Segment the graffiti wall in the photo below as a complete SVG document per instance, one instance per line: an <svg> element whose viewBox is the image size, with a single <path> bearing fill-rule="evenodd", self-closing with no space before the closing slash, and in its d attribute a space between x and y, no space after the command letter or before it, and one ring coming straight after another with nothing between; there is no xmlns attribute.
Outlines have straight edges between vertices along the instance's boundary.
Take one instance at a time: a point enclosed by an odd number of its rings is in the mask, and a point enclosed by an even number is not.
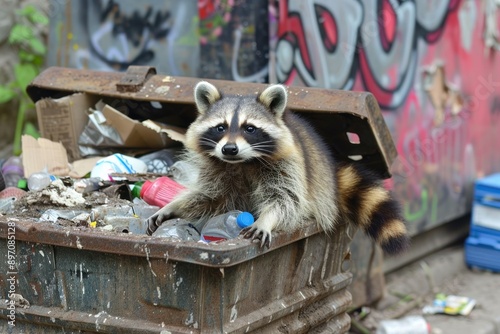
<svg viewBox="0 0 500 334"><path fill-rule="evenodd" d="M243 82L268 82L269 61L268 59L269 49L268 0L255 0L251 1L243 0L198 0L200 23L200 67L198 73L198 77L232 80Z"/></svg>
<svg viewBox="0 0 500 334"><path fill-rule="evenodd" d="M51 22L50 29L48 63L52 65L109 71L123 71L130 65L149 65L154 64L159 72L187 76L196 76L199 65L199 48L197 0L164 0L160 1L150 0L141 1L123 0L118 1L112 0L51 0L52 10L50 14Z"/></svg>
<svg viewBox="0 0 500 334"><path fill-rule="evenodd" d="M380 104L397 146L399 157L393 168L393 177L388 184L404 206L404 213L414 234L463 215L469 210L473 179L500 170L500 156L495 153L495 146L500 143L499 125L500 77L499 32L500 15L498 2L466 0L406 1L374 0L339 0L334 2L325 0L279 0L276 12L275 47L272 51L276 64L273 70L278 81L291 85L302 85L337 89L364 90L372 92Z"/></svg>
<svg viewBox="0 0 500 334"><path fill-rule="evenodd" d="M498 0L255 0L190 0L136 1L92 0L82 1L52 0L54 10L51 21L49 64L82 68L122 71L130 65L153 65L163 74L259 82L280 82L285 84L338 89L371 91L378 100L397 146L399 157L393 167L393 177L387 184L403 204L405 215L414 234L458 217L469 211L473 179L500 170L500 155L494 151L500 140L498 128L500 119L500 10Z"/></svg>
<svg viewBox="0 0 500 334"><path fill-rule="evenodd" d="M224 79L251 82L268 82L269 45L268 0L182 0L149 0L140 2L128 0L51 0L51 18L48 63L52 65L109 71L125 71L129 65L146 65L155 66L158 72L172 75Z"/></svg>

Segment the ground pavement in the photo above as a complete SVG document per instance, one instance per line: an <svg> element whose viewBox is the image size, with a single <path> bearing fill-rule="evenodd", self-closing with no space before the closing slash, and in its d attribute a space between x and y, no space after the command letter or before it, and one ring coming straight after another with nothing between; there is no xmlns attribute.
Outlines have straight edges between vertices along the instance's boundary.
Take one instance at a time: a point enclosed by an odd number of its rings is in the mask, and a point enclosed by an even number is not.
<svg viewBox="0 0 500 334"><path fill-rule="evenodd" d="M407 315L423 315L430 325L433 334L500 334L500 273L494 273L470 269L465 265L463 242L423 258L386 276L386 296L375 306L364 309L362 314L351 314L354 320L351 333L375 333L375 329L381 320L386 319L403 317ZM432 304L436 293L450 294L474 298L477 304L468 316L434 315L423 314L422 310L424 306Z"/></svg>

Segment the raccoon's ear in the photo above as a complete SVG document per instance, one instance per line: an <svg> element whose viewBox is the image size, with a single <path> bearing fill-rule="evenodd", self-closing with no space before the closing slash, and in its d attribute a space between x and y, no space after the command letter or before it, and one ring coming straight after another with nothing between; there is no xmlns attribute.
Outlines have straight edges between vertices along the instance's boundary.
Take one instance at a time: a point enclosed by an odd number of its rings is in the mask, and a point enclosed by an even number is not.
<svg viewBox="0 0 500 334"><path fill-rule="evenodd" d="M287 93L286 88L282 85L272 85L267 88L259 95L257 99L265 106L269 108L277 117L281 117L286 108L287 100Z"/></svg>
<svg viewBox="0 0 500 334"><path fill-rule="evenodd" d="M194 91L194 99L199 113L204 114L208 109L211 105L221 98L221 95L217 88L211 84L205 81L201 81L195 86Z"/></svg>

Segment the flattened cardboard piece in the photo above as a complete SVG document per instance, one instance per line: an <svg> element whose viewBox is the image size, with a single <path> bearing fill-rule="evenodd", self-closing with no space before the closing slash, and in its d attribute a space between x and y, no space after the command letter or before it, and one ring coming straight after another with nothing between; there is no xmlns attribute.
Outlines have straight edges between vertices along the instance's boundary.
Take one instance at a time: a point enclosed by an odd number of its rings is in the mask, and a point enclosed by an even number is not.
<svg viewBox="0 0 500 334"><path fill-rule="evenodd" d="M123 141L123 147L134 148L163 148L171 146L175 143L166 133L166 131L171 130L180 133L184 133L186 129L164 125L160 126L156 123L159 127L159 129L151 129L140 122L132 119L107 104L102 110L108 124L117 130Z"/></svg>
<svg viewBox="0 0 500 334"><path fill-rule="evenodd" d="M25 177L29 177L33 173L46 170L49 173L58 176L67 176L70 170L67 153L64 147L61 143L54 142L44 138L39 138L38 140L28 135L22 135L22 141L23 163Z"/></svg>
<svg viewBox="0 0 500 334"><path fill-rule="evenodd" d="M37 114L39 128L42 136L54 142L60 142L66 149L69 161L73 161L81 157L78 146L78 141L79 137L87 123L88 118L87 113L90 107L93 107L99 98L85 93L79 93L57 99L48 98L37 101L35 105Z"/></svg>
<svg viewBox="0 0 500 334"><path fill-rule="evenodd" d="M142 122L143 125L153 130L158 133L164 133L171 139L178 142L184 143L185 141L185 134L186 130L185 129L181 129L174 127L165 127L151 120L146 120Z"/></svg>
<svg viewBox="0 0 500 334"><path fill-rule="evenodd" d="M93 167L96 165L97 161L101 160L104 157L90 157L92 158L88 158L74 161L71 165L71 171L69 172L69 176L75 178L82 178L87 174L92 171Z"/></svg>

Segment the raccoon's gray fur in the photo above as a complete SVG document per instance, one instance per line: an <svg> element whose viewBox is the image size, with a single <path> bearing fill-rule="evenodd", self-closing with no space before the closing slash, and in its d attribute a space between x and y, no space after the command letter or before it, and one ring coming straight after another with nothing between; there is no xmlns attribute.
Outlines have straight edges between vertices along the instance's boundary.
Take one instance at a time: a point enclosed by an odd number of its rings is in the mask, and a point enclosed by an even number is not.
<svg viewBox="0 0 500 334"><path fill-rule="evenodd" d="M343 219L356 224L380 244L387 253L397 253L408 247L408 239L405 225L400 215L398 206L375 176L353 165L334 161L326 145L308 123L286 109L287 95L285 87L278 85L270 86L257 96L224 96L212 84L202 81L195 88L195 100L199 115L187 130L185 143L188 159L199 167L199 181L147 220L150 234L164 221L174 216L190 219L206 218L232 210L248 211L257 217L256 222L244 233L246 238L261 239L261 245L269 245L273 231L280 229L295 230L312 218L326 231L333 231L337 223Z"/></svg>

